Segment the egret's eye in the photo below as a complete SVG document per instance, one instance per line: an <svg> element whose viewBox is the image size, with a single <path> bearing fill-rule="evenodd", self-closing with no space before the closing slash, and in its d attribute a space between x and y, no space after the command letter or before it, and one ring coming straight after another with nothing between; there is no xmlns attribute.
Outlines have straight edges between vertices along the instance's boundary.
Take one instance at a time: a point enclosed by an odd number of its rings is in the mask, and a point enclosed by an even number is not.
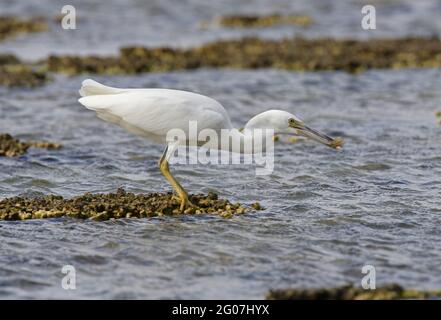
<svg viewBox="0 0 441 320"><path fill-rule="evenodd" d="M289 125L295 125L297 122L295 119L291 118L290 117L288 121Z"/></svg>

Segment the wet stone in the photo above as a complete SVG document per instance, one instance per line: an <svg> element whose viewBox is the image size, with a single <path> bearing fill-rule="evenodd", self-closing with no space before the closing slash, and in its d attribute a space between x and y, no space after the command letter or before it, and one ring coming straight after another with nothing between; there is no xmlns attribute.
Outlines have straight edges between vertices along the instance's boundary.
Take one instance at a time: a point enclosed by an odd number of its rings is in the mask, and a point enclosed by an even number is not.
<svg viewBox="0 0 441 320"><path fill-rule="evenodd" d="M30 88L39 86L43 84L49 80L48 76L43 72L39 71L35 71L31 68L25 65L13 65L1 66L0 64L0 85L11 87L28 87Z"/></svg>
<svg viewBox="0 0 441 320"><path fill-rule="evenodd" d="M52 218L64 216L73 218L88 219L99 221L122 218L140 218L184 214L190 215L197 214L214 214L226 218L230 218L234 215L256 210L237 203L232 203L224 199L213 198L213 195L192 195L188 198L196 206L188 208L183 212L180 211L180 202L174 198L172 193L133 194L121 188L115 193L97 194L86 193L71 199L65 199L60 196L51 195L34 198L14 197L0 200L0 220L18 220Z"/></svg>
<svg viewBox="0 0 441 320"><path fill-rule="evenodd" d="M256 210L263 210L262 205L261 207L260 203L256 202L252 204L251 203L251 207Z"/></svg>
<svg viewBox="0 0 441 320"><path fill-rule="evenodd" d="M282 289L272 290L267 294L266 298L272 300L386 300L409 299L441 299L441 290L437 291L421 291L410 289L405 289L397 284L392 284L377 288L374 290L366 290L360 287L349 285L333 288L305 289Z"/></svg>
<svg viewBox="0 0 441 320"><path fill-rule="evenodd" d="M12 16L0 16L0 40L10 37L14 36L21 33L26 33L39 32L46 31L48 27L47 23L42 18L24 19L18 17Z"/></svg>
<svg viewBox="0 0 441 320"><path fill-rule="evenodd" d="M0 133L0 156L12 157L19 156L25 154L30 147L42 148L51 150L52 149L57 149L61 148L61 144L51 142L43 141L33 141L23 142L18 139L14 138L9 134L5 133Z"/></svg>
<svg viewBox="0 0 441 320"><path fill-rule="evenodd" d="M0 156L12 157L20 155L26 153L29 146L28 144L24 143L8 134L0 134Z"/></svg>
<svg viewBox="0 0 441 320"><path fill-rule="evenodd" d="M32 140L27 142L27 144L31 147L45 149L52 150L56 150L61 148L63 146L59 143L52 142L46 141L35 141Z"/></svg>
<svg viewBox="0 0 441 320"><path fill-rule="evenodd" d="M20 59L15 56L16 55L8 54L0 54L0 66L11 64L19 64L21 63Z"/></svg>
<svg viewBox="0 0 441 320"><path fill-rule="evenodd" d="M304 15L289 15L274 14L270 15L261 16L251 15L239 15L223 16L218 19L218 23L222 26L226 27L243 28L264 27L268 27L276 25L284 24L288 24L302 26L307 26L312 25L313 21L311 17Z"/></svg>
<svg viewBox="0 0 441 320"><path fill-rule="evenodd" d="M11 87L34 87L39 86L43 84L49 80L49 77L45 71L39 70L23 63L16 56L8 54L0 54L0 85Z"/></svg>

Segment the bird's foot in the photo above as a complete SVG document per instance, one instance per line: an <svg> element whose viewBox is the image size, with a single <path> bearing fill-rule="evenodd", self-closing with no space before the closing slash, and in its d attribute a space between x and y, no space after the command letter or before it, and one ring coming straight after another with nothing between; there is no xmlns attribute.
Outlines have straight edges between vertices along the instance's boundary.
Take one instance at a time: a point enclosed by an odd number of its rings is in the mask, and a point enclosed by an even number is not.
<svg viewBox="0 0 441 320"><path fill-rule="evenodd" d="M181 213L183 213L188 209L193 208L193 209L197 207L188 199L188 195L187 197L182 197L184 198L180 199L181 203L180 208Z"/></svg>
<svg viewBox="0 0 441 320"><path fill-rule="evenodd" d="M192 208L197 208L197 206L192 203L189 199L187 195L182 197L182 199L179 195L173 194L172 197L172 199L180 203L180 209L181 213L184 213L187 209Z"/></svg>

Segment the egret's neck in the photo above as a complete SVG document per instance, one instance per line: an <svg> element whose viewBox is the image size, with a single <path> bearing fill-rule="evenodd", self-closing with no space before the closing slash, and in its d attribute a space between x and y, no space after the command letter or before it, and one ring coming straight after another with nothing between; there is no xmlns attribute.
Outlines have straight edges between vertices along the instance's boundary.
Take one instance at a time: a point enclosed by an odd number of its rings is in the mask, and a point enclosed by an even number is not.
<svg viewBox="0 0 441 320"><path fill-rule="evenodd" d="M237 129L224 130L221 134L220 149L227 151L238 153L246 154L261 153L267 151L273 147L273 141L274 131L269 129L247 129L245 128L242 132Z"/></svg>
<svg viewBox="0 0 441 320"><path fill-rule="evenodd" d="M286 112L281 111L277 110L270 110L256 115L249 120L245 125L245 129L273 129L277 132L280 124L280 120L279 117L281 113L284 117L286 113Z"/></svg>
<svg viewBox="0 0 441 320"><path fill-rule="evenodd" d="M211 149L219 149L231 152L237 153L250 154L267 152L274 148L274 143L273 139L275 130L279 130L279 123L282 122L273 116L279 114L280 111L268 111L257 115L250 120L248 122L243 130L241 131L237 129L221 129L214 137L210 137L209 141L201 145ZM282 112L284 117L286 118L286 112ZM206 141L206 139L201 139L201 141Z"/></svg>

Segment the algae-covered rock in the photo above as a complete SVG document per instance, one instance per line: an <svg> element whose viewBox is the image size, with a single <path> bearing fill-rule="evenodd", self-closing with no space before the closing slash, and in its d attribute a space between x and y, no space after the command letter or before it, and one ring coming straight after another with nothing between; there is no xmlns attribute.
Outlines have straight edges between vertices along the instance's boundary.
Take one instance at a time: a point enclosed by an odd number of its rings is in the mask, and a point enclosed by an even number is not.
<svg viewBox="0 0 441 320"><path fill-rule="evenodd" d="M19 64L21 63L20 59L18 59L15 55L9 54L0 54L0 66L7 65L15 64Z"/></svg>
<svg viewBox="0 0 441 320"><path fill-rule="evenodd" d="M39 32L46 31L48 27L47 23L41 18L25 19L13 16L0 16L0 40L10 37L14 36L21 33L26 33Z"/></svg>
<svg viewBox="0 0 441 320"><path fill-rule="evenodd" d="M47 74L41 71L34 71L30 66L19 64L14 65L8 65L0 66L0 85L11 87L36 87L41 85L47 82L49 78Z"/></svg>
<svg viewBox="0 0 441 320"><path fill-rule="evenodd" d="M49 56L46 60L46 67L49 71L60 72L72 75L87 73L105 74L109 75L116 74L135 73L122 68L120 59L116 57L85 56L68 56Z"/></svg>
<svg viewBox="0 0 441 320"><path fill-rule="evenodd" d="M18 139L14 138L9 134L5 133L0 133L0 156L12 157L21 155L27 152L30 147L42 148L47 149L57 149L61 148L61 144L57 143L50 142L44 141L33 141L23 142Z"/></svg>
<svg viewBox="0 0 441 320"><path fill-rule="evenodd" d="M309 289L282 289L272 290L267 294L266 298L272 300L386 300L409 299L441 299L441 291L421 291L410 289L405 289L399 285L395 284L392 284L372 290L366 290L362 288L351 285L346 285L341 287L331 288Z"/></svg>
<svg viewBox="0 0 441 320"><path fill-rule="evenodd" d="M56 150L61 148L63 146L59 143L52 142L46 141L40 141L36 140L36 141L33 140L25 142L31 147L45 149L52 150Z"/></svg>
<svg viewBox="0 0 441 320"><path fill-rule="evenodd" d="M180 211L180 201L170 193L134 194L119 188L116 193L96 194L87 193L70 199L65 199L60 196L51 195L35 198L14 197L0 200L0 220L18 220L51 218L64 216L68 217L101 221L113 218L141 218L168 215L186 214L190 215L199 214L215 214L228 219L235 214L240 214L253 209L245 207L238 203L232 203L227 200L215 198L211 195L192 195L188 198L196 206L187 209L183 212Z"/></svg>
<svg viewBox="0 0 441 320"><path fill-rule="evenodd" d="M71 74L89 73L110 74L130 74L146 72L157 72L201 68L205 67L214 68L220 68L225 67L243 69L274 68L299 71L342 70L353 73L375 68L441 68L441 41L435 38L373 39L365 41L351 40L294 38L279 40L268 40L251 37L237 40L221 40L198 47L186 49L132 47L122 48L118 57L80 56L52 56L47 59L46 66L49 71L60 72Z"/></svg>
<svg viewBox="0 0 441 320"><path fill-rule="evenodd" d="M0 156L12 157L16 156L21 155L27 152L29 145L19 140L14 138L10 135L6 133L7 134L0 134Z"/></svg>
<svg viewBox="0 0 441 320"><path fill-rule="evenodd" d="M253 209L258 210L263 210L263 208L260 204L259 202L254 202L256 203L252 203L251 206Z"/></svg>
<svg viewBox="0 0 441 320"><path fill-rule="evenodd" d="M41 70L35 70L30 66L26 64L21 61L16 56L9 54L0 54L0 85L11 87L35 87L44 84L49 78L47 74Z"/></svg>
<svg viewBox="0 0 441 320"><path fill-rule="evenodd" d="M289 15L274 14L270 15L263 16L253 15L239 15L223 16L218 19L219 24L226 27L244 28L259 27L269 27L274 25L287 24L303 26L308 26L312 24L314 20L310 17L305 15Z"/></svg>
<svg viewBox="0 0 441 320"><path fill-rule="evenodd" d="M136 47L121 48L118 56L59 56L53 55L41 62L37 69L21 62L16 57L9 55L0 55L0 85L33 87L44 83L49 80L48 72L58 72L74 75L86 73L111 75L124 74L137 74L147 72L162 72L203 68L224 68L247 69L270 68L300 71L342 70L351 73L358 73L368 69L433 68L441 68L441 41L437 38L423 38L417 37L398 39L372 39L364 41L355 40L290 38L279 40L272 40L250 37L236 40L222 40L192 48L182 49L163 47L156 48Z"/></svg>

